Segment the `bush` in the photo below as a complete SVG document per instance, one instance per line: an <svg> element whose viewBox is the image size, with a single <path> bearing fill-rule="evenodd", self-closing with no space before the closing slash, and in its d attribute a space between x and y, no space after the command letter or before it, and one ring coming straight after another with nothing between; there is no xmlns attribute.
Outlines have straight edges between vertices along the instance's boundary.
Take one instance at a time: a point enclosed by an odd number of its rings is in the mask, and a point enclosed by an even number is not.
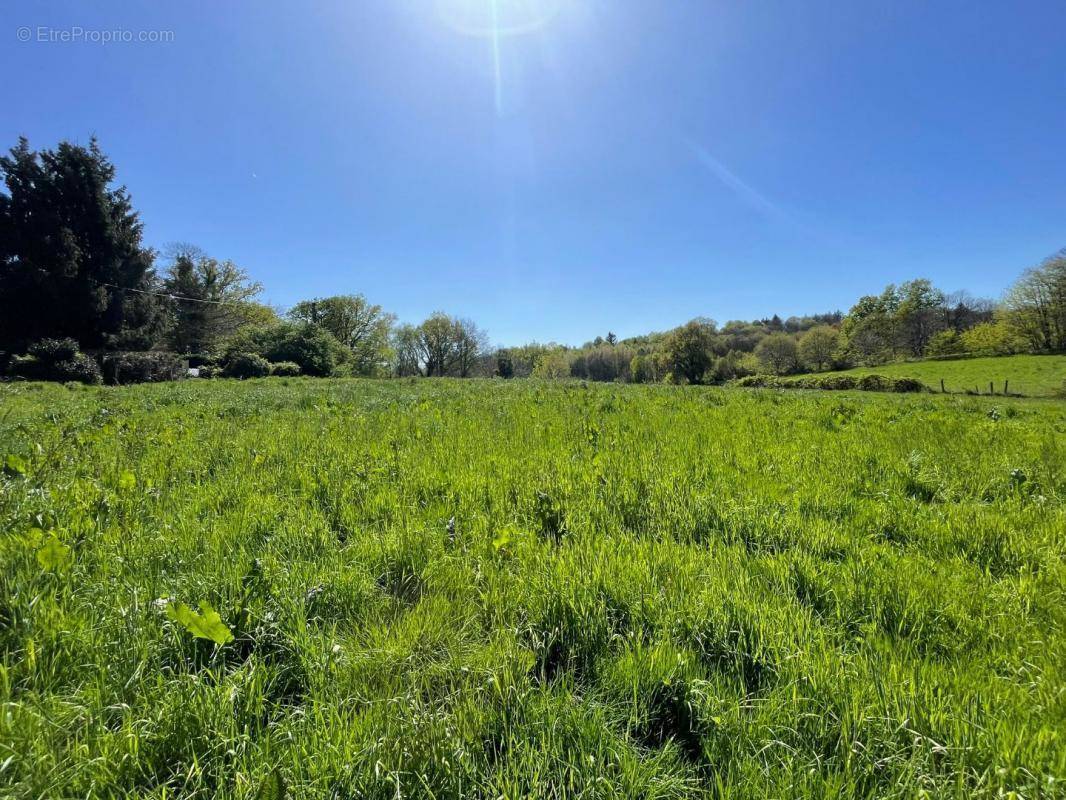
<svg viewBox="0 0 1066 800"><path fill-rule="evenodd" d="M940 331L932 336L926 348L925 354L926 358L951 356L961 353L964 349L963 344L957 332L949 329Z"/></svg>
<svg viewBox="0 0 1066 800"><path fill-rule="evenodd" d="M206 379L216 378L221 375L221 368L214 365L205 365L198 368L198 377Z"/></svg>
<svg viewBox="0 0 1066 800"><path fill-rule="evenodd" d="M66 382L75 381L86 384L98 385L102 383L102 375L100 367L93 357L77 352L72 358L61 361L52 367L54 377L49 379Z"/></svg>
<svg viewBox="0 0 1066 800"><path fill-rule="evenodd" d="M894 387L892 379L876 374L869 374L859 378L857 384L857 388L863 391L892 391Z"/></svg>
<svg viewBox="0 0 1066 800"><path fill-rule="evenodd" d="M766 388L778 383L777 379L772 376L757 374L742 377L732 382L734 386L747 388Z"/></svg>
<svg viewBox="0 0 1066 800"><path fill-rule="evenodd" d="M752 375L733 381L733 386L744 387L791 389L843 390L858 389L864 391L905 392L919 392L926 391L926 386L918 380L911 378L890 378L882 375L872 374L857 378L851 375L803 376L792 378L764 375Z"/></svg>
<svg viewBox="0 0 1066 800"><path fill-rule="evenodd" d="M926 391L926 386L919 380L912 378L901 377L894 380L893 391L901 393L919 392Z"/></svg>
<svg viewBox="0 0 1066 800"><path fill-rule="evenodd" d="M102 382L101 371L95 359L78 351L76 340L68 339L44 339L30 346L28 355L15 357L10 363L7 372L13 376L31 380L98 384Z"/></svg>
<svg viewBox="0 0 1066 800"><path fill-rule="evenodd" d="M270 363L263 357L253 353L235 353L228 358L223 368L223 374L228 377L242 379L262 377L270 375Z"/></svg>
<svg viewBox="0 0 1066 800"><path fill-rule="evenodd" d="M287 361L270 363L270 374L274 376L285 377L294 377L301 375L301 369L298 363Z"/></svg>
<svg viewBox="0 0 1066 800"><path fill-rule="evenodd" d="M174 352L150 351L148 352L135 352L106 355L103 360L103 376L107 383L115 385L138 383L171 381L183 378L186 372L183 362Z"/></svg>
<svg viewBox="0 0 1066 800"><path fill-rule="evenodd" d="M252 330L237 336L229 347L226 362L240 354L256 354L271 362L293 362L299 366L302 374L322 377L338 374L340 366L350 357L349 349L328 332L317 326L309 324L280 323L272 326Z"/></svg>
<svg viewBox="0 0 1066 800"><path fill-rule="evenodd" d="M26 355L12 357L7 370L8 375L26 380L49 380L48 374L50 370L50 365L46 365L33 356Z"/></svg>
<svg viewBox="0 0 1066 800"><path fill-rule="evenodd" d="M821 378L822 388L829 390L848 390L855 389L858 381L855 376L849 375L830 375Z"/></svg>
<svg viewBox="0 0 1066 800"><path fill-rule="evenodd" d="M29 355L34 357L44 364L55 364L62 361L69 361L79 355L78 342L71 338L54 339L46 338L34 343L28 347L27 351Z"/></svg>

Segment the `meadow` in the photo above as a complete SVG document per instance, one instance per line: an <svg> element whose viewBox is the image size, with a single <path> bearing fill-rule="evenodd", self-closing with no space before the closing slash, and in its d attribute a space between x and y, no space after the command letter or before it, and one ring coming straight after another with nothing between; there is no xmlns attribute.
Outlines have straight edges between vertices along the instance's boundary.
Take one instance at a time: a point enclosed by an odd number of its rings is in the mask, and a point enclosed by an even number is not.
<svg viewBox="0 0 1066 800"><path fill-rule="evenodd" d="M917 379L936 391L940 391L941 379L947 392L989 394L991 382L995 394L1003 394L1005 382L1010 393L1033 397L1066 397L1066 355L1014 355L1008 356L955 359L936 359L890 363L873 367L860 367L842 371L818 374L833 375L856 375L879 374L891 377L908 377Z"/></svg>
<svg viewBox="0 0 1066 800"><path fill-rule="evenodd" d="M613 798L1063 797L1066 778L1066 404L1007 398L446 380L196 381L120 388L0 384L0 795L4 797Z"/></svg>

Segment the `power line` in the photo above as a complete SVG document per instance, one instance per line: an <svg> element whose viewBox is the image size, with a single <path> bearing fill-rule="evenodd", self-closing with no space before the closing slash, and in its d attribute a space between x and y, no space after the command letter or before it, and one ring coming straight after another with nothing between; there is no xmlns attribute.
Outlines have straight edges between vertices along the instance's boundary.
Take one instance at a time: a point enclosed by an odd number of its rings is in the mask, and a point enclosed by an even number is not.
<svg viewBox="0 0 1066 800"><path fill-rule="evenodd" d="M168 293L143 290L94 281L97 285L145 295L161 297L172 300L176 300L226 306L229 305L235 306L243 304L241 302L212 300L208 299L196 298Z"/></svg>

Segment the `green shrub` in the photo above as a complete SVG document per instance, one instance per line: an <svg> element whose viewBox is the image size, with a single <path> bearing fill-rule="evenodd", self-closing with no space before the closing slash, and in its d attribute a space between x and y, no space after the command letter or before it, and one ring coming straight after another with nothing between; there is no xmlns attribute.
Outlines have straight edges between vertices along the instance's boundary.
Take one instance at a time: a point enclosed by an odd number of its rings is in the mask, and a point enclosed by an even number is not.
<svg viewBox="0 0 1066 800"><path fill-rule="evenodd" d="M186 372L183 362L175 353L162 351L150 351L148 352L135 352L106 355L103 360L103 376L107 383L114 385L169 381L183 378Z"/></svg>
<svg viewBox="0 0 1066 800"><path fill-rule="evenodd" d="M751 375L733 381L732 385L742 387L789 389L839 390L852 390L894 392L920 392L926 390L926 386L915 378L892 378L881 375L873 374L856 378L852 375L837 375L785 377L766 375Z"/></svg>
<svg viewBox="0 0 1066 800"><path fill-rule="evenodd" d="M901 393L908 393L925 391L927 387L920 381L913 378L902 377L894 379L893 391Z"/></svg>
<svg viewBox="0 0 1066 800"><path fill-rule="evenodd" d="M742 377L734 381L733 385L740 387L751 388L765 388L778 386L780 383L779 379L773 376L757 374Z"/></svg>
<svg viewBox="0 0 1066 800"><path fill-rule="evenodd" d="M102 383L102 375L100 367L95 358L77 352L73 357L59 362L52 367L54 377L50 379L67 382L74 381L81 383L97 385Z"/></svg>
<svg viewBox="0 0 1066 800"><path fill-rule="evenodd" d="M55 364L59 362L73 360L79 353L78 342L71 338L52 339L46 338L34 343L27 348L27 353L45 364Z"/></svg>
<svg viewBox="0 0 1066 800"><path fill-rule="evenodd" d="M868 374L859 378L857 384L857 388L863 391L892 391L894 388L894 380L878 374Z"/></svg>
<svg viewBox="0 0 1066 800"><path fill-rule="evenodd" d="M292 377L299 376L302 371L299 364L289 361L271 363L270 368L270 374L274 376L285 377Z"/></svg>
<svg viewBox="0 0 1066 800"><path fill-rule="evenodd" d="M12 358L6 371L9 376L26 380L48 380L49 365L45 364L33 356L26 355L22 356L16 356Z"/></svg>
<svg viewBox="0 0 1066 800"><path fill-rule="evenodd" d="M312 324L301 325L286 322L249 331L236 337L228 350L226 361L237 355L255 353L270 362L292 362L298 364L302 374L321 377L339 374L340 368L350 356L350 351L333 336L321 328Z"/></svg>
<svg viewBox="0 0 1066 800"><path fill-rule="evenodd" d="M242 379L262 377L270 375L270 363L263 357L253 353L235 353L228 358L223 368L223 374L227 377Z"/></svg>
<svg viewBox="0 0 1066 800"><path fill-rule="evenodd" d="M820 378L821 388L829 390L848 390L855 389L857 384L857 379L852 375L830 375Z"/></svg>
<svg viewBox="0 0 1066 800"><path fill-rule="evenodd" d="M100 367L94 358L77 351L77 343L72 339L44 339L31 346L29 355L16 357L12 359L7 371L11 376L31 380L63 382L77 382L89 384L98 384L102 382Z"/></svg>
<svg viewBox="0 0 1066 800"><path fill-rule="evenodd" d="M75 381L92 384L101 383L101 373L96 361L91 357L77 352L73 358L55 363L47 363L33 356L19 356L14 359L8 369L9 375L27 380L64 382Z"/></svg>

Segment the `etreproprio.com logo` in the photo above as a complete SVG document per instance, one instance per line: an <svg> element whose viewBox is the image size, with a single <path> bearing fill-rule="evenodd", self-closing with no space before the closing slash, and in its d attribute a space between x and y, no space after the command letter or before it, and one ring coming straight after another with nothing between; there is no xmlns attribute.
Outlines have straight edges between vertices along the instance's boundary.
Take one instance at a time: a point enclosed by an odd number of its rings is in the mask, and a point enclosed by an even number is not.
<svg viewBox="0 0 1066 800"><path fill-rule="evenodd" d="M16 35L19 42L59 44L94 44L167 43L174 41L174 30L144 30L88 28L77 26L62 28L46 26L18 27Z"/></svg>

